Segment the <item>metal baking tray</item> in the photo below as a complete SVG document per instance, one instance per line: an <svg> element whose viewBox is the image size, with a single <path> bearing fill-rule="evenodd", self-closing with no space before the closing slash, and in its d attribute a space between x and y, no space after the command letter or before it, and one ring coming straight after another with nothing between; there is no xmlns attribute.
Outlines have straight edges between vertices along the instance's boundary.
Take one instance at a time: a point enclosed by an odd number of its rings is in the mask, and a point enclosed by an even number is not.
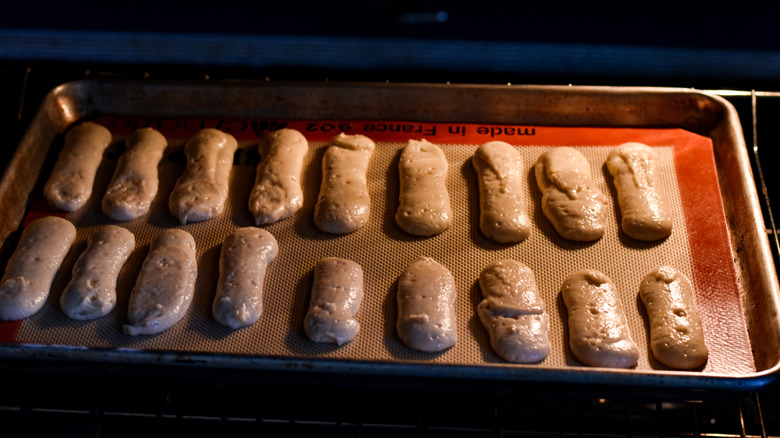
<svg viewBox="0 0 780 438"><path fill-rule="evenodd" d="M690 89L555 86L356 83L317 83L250 81L161 82L148 80L86 80L63 84L49 93L25 134L0 183L0 202L6 213L0 217L0 236L4 261L11 254L23 220L40 190L43 174L53 159L50 148L70 125L80 120L115 114L142 115L146 117L251 119L268 120L400 120L424 123L473 123L565 127L645 128L679 128L711 139L734 267L752 351L754 372L735 373L704 373L663 370L619 370L506 364L498 362L485 366L450 364L400 358L384 361L305 356L251 355L190 351L185 346L175 351L151 348L95 347L12 342L0 344L0 355L17 359L90 361L100 363L149 364L233 369L282 370L311 370L329 372L442 377L522 381L526 380L671 387L748 389L762 387L775 378L780 364L779 286L739 120L733 107L721 97Z"/></svg>

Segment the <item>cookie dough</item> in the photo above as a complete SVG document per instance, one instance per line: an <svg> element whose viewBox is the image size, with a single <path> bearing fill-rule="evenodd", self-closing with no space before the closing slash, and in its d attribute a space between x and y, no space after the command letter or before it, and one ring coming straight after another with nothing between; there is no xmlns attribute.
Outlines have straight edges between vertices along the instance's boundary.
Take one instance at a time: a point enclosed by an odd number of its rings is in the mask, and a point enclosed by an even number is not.
<svg viewBox="0 0 780 438"><path fill-rule="evenodd" d="M397 303L398 307L397 332L399 336L406 345L413 349L426 352L437 352L442 351L454 345L457 339L456 315L455 311L456 289L455 279L448 269L429 257L420 257L411 263L404 271L398 280Z"/></svg>
<svg viewBox="0 0 780 438"><path fill-rule="evenodd" d="M113 139L108 129L98 124L91 122L84 122L70 129L65 136L64 146L60 153L50 176L44 187L44 194L51 207L70 212L76 211L85 205L91 195L96 174L102 161L104 152Z"/></svg>
<svg viewBox="0 0 780 438"><path fill-rule="evenodd" d="M515 243L525 240L530 234L531 226L524 189L526 176L522 157L515 147L500 141L493 141L484 144L478 148L472 158L472 163L477 173L480 193L480 228L485 236L500 243Z"/></svg>
<svg viewBox="0 0 780 438"><path fill-rule="evenodd" d="M401 153L399 164L400 183L399 206L395 216L396 223L403 231L416 236L430 236L438 234L448 229L452 221L452 215L449 193L446 186L446 181L448 170L448 162L442 150L438 146L424 139L422 140L410 140Z"/></svg>
<svg viewBox="0 0 780 438"><path fill-rule="evenodd" d="M549 318L543 301L540 297L533 273L530 268L519 262L512 260L499 260L486 266L480 274L479 283L484 298L477 307L478 316L489 334L492 348L496 353L507 361L519 363L530 363L542 361L550 353L550 344L548 336Z"/></svg>
<svg viewBox="0 0 780 438"><path fill-rule="evenodd" d="M303 192L301 186L301 176L304 158L308 151L308 143L306 139L299 131L291 129L281 129L268 134L258 146L261 160L257 167L255 184L249 199L249 208L255 218L257 225L271 224L290 217L303 206Z"/></svg>
<svg viewBox="0 0 780 438"><path fill-rule="evenodd" d="M196 251L195 241L188 232L178 229L169 229L161 232L150 246L150 250L143 264L129 301L128 314L128 324L124 325L124 332L129 335L150 335L160 333L176 324L186 313L192 301L197 274Z"/></svg>
<svg viewBox="0 0 780 438"><path fill-rule="evenodd" d="M621 213L621 228L629 236L639 240L650 241L662 239L670 235L672 230L672 222L667 203L664 197L658 168L660 159L657 153L650 147L644 144L632 142L621 145L610 151L606 161L607 168L612 176L617 193L618 202Z"/></svg>
<svg viewBox="0 0 780 438"><path fill-rule="evenodd" d="M119 226L108 225L100 228L89 237L87 247L77 260L72 270L72 277L60 298L60 305L64 314L73 319L86 320L98 318L106 315L114 309L117 299L116 286L119 273L135 247L135 239L133 233Z"/></svg>
<svg viewBox="0 0 780 438"><path fill-rule="evenodd" d="M318 228L329 233L340 234L351 233L358 230L368 221L370 213L370 199L367 185L366 174L371 157L375 148L375 143L367 137L360 135L348 135L341 133L333 138L322 159L322 180L319 194L314 213L314 221Z"/></svg>
<svg viewBox="0 0 780 438"><path fill-rule="evenodd" d="M211 128L198 131L185 143L184 152L187 158L187 163L184 173L177 181L169 199L169 208L172 214L179 219L181 224L200 222L216 217L222 213L227 199L229 186L229 179L233 164L234 154L237 148L237 141L232 135Z"/></svg>
<svg viewBox="0 0 780 438"><path fill-rule="evenodd" d="M26 318L38 312L44 305L48 297L55 277L76 236L76 229L68 220L53 216L48 216L31 221L24 229L19 242L6 267L5 272L0 282L0 320L11 321Z"/></svg>
<svg viewBox="0 0 780 438"><path fill-rule="evenodd" d="M161 133L152 128L142 128L133 132L126 142L127 149L118 159L117 166L102 201L102 209L105 215L116 221L128 221L147 214L158 190L158 165L167 146L167 141Z"/></svg>
<svg viewBox="0 0 780 438"><path fill-rule="evenodd" d="M225 326L235 329L254 324L259 318L262 311L262 298L267 267L278 255L278 243L272 234L266 230L254 227L238 228L226 238L221 248L219 264L219 276L216 295L211 310L216 321Z"/></svg>
<svg viewBox="0 0 780 438"><path fill-rule="evenodd" d="M586 365L601 367L626 368L634 367L638 360L638 348L631 336L623 309L615 286L607 276L597 270L582 270L570 274L565 280L561 289L564 302L568 314L569 344L573 355Z"/></svg>
<svg viewBox="0 0 780 438"><path fill-rule="evenodd" d="M687 370L699 368L705 364L708 358L708 349L704 341L704 330L690 281L684 274L669 266L662 266L647 274L643 279L640 285L639 295L647 311L650 330L650 346L654 357L663 364L673 368Z"/></svg>
<svg viewBox="0 0 780 438"><path fill-rule="evenodd" d="M355 318L363 298L363 272L360 265L351 260L336 258L322 258L316 265L314 271L314 282L308 311L304 321L304 331L312 341L342 345L353 340L359 331L360 325Z"/></svg>
<svg viewBox="0 0 780 438"><path fill-rule="evenodd" d="M602 237L605 229L607 200L601 191L593 185L589 162L579 151L570 147L555 147L540 156L535 166L535 175L537 184L542 193L542 211L562 238L576 241L593 241Z"/></svg>

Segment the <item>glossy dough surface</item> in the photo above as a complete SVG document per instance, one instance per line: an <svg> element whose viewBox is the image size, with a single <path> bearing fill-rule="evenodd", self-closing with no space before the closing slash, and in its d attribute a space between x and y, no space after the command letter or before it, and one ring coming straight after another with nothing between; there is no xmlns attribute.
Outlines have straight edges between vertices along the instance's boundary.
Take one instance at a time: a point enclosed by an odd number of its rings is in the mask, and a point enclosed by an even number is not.
<svg viewBox="0 0 780 438"><path fill-rule="evenodd" d="M531 229L531 222L528 214L524 190L526 176L522 157L515 147L500 141L492 141L484 144L478 148L472 158L472 163L477 173L480 192L480 227L484 235L500 243L514 243L522 241L529 236Z"/></svg>
<svg viewBox="0 0 780 438"><path fill-rule="evenodd" d="M350 260L335 258L322 258L316 265L314 271L314 280L308 312L304 320L304 331L312 341L342 345L353 340L359 331L360 325L355 316L358 311L364 295L363 286L363 272L360 265Z"/></svg>
<svg viewBox="0 0 780 438"><path fill-rule="evenodd" d="M221 248L219 264L219 276L216 293L212 308L212 312L216 321L225 326L235 329L253 324L258 320L262 312L262 301L264 282L268 266L278 255L278 244L274 236L266 230L254 227L245 227L236 230L226 238Z"/></svg>
<svg viewBox="0 0 780 438"><path fill-rule="evenodd" d="M650 346L654 357L663 364L676 369L695 369L705 364L708 358L708 350L704 341L704 332L701 318L696 303L692 287L687 277L675 269L668 266L664 266L654 270L645 276L640 285L640 297L647 311L650 329Z"/></svg>
<svg viewBox="0 0 780 438"><path fill-rule="evenodd" d="M153 128L142 128L133 132L126 141L126 151L119 157L116 168L102 201L102 211L110 218L117 221L128 221L142 216L148 213L152 202L157 194L159 184L158 177L158 167L168 143L164 136Z"/></svg>
<svg viewBox="0 0 780 438"><path fill-rule="evenodd" d="M399 199L399 206L395 216L396 223L404 231L415 236L430 236L441 233L449 228L452 222L452 213L449 194L446 184L448 169L448 162L442 150L438 146L424 139L422 140L410 140L402 152L399 161L400 190Z"/></svg>
<svg viewBox="0 0 780 438"><path fill-rule="evenodd" d="M106 315L114 309L117 299L116 286L119 273L130 255L135 248L135 239L133 233L119 226L108 225L100 228L88 238L88 245L86 249L79 257L72 270L72 277L60 298L60 306L64 314L73 319L86 320L98 318Z"/></svg>
<svg viewBox="0 0 780 438"><path fill-rule="evenodd" d="M24 228L19 242L6 267L0 285L0 320L11 321L18 320L31 316L40 310L47 300L54 279L76 236L76 229L69 221L55 216L49 216L32 221Z"/></svg>
<svg viewBox="0 0 780 438"><path fill-rule="evenodd" d="M44 194L50 206L69 212L75 211L85 205L91 195L97 170L101 163L105 150L111 142L112 138L111 133L103 126L90 122L84 122L70 129L65 136L64 146L60 153L49 178L44 187Z"/></svg>
<svg viewBox="0 0 780 438"><path fill-rule="evenodd" d="M630 334L626 318L615 286L609 278L601 272L593 270L582 270L570 274L565 280L561 289L564 302L568 314L569 344L575 357L588 366L627 368L636 366L638 359L638 349Z"/></svg>
<svg viewBox="0 0 780 438"><path fill-rule="evenodd" d="M568 147L556 147L542 154L535 165L535 175L537 184L542 193L542 211L561 237L576 241L591 241L601 238L604 232L607 210L607 201L603 193L593 185L590 166L586 158L576 149Z"/></svg>
<svg viewBox="0 0 780 438"><path fill-rule="evenodd" d="M656 152L649 146L639 143L627 143L617 147L610 152L606 161L607 167L613 178L621 213L621 228L629 236L639 240L649 241L661 239L668 236L672 229L672 222L666 201L662 193L658 167L660 160Z"/></svg>
<svg viewBox="0 0 780 438"><path fill-rule="evenodd" d="M457 340L457 333L455 303L457 293L455 279L448 269L430 257L421 257L412 262L401 275L398 281L397 302L398 306L397 333L404 343L412 349L428 352L442 351L454 345Z"/></svg>
<svg viewBox="0 0 780 438"><path fill-rule="evenodd" d="M370 213L370 200L366 178L369 162L375 148L374 142L367 137L360 135L348 135L341 133L333 138L322 159L322 179L319 194L314 213L314 221L317 227L324 231L336 234L344 234L353 232L359 229L368 221Z"/></svg>
<svg viewBox="0 0 780 438"><path fill-rule="evenodd" d="M512 260L500 260L487 265L479 275L479 284L484 298L477 307L478 316L489 334L492 348L496 353L507 361L521 363L531 363L543 360L550 353L550 344L548 336L549 316L546 312L544 302L540 297L533 273L530 268L519 262Z"/></svg>
<svg viewBox="0 0 780 438"><path fill-rule="evenodd" d="M128 314L128 324L124 325L124 333L131 335L149 335L162 332L177 323L187 311L193 298L195 281L197 276L196 249L194 238L185 231L177 229L162 230L150 246L150 250L143 264L129 301Z"/></svg>
<svg viewBox="0 0 780 438"><path fill-rule="evenodd" d="M290 217L303 206L303 192L301 186L301 175L304 158L308 151L308 143L306 139L299 131L291 129L281 129L268 134L258 146L258 150L261 156L261 160L257 167L255 183L249 199L249 208L255 218L257 225L270 224Z"/></svg>
<svg viewBox="0 0 780 438"><path fill-rule="evenodd" d="M232 169L234 154L237 148L237 141L233 136L215 129L203 129L194 134L185 144L184 150L187 160L187 164L183 174L177 181L169 199L169 208L172 214L179 219L181 224L200 222L216 217L222 213L227 199L229 186L229 177Z"/></svg>

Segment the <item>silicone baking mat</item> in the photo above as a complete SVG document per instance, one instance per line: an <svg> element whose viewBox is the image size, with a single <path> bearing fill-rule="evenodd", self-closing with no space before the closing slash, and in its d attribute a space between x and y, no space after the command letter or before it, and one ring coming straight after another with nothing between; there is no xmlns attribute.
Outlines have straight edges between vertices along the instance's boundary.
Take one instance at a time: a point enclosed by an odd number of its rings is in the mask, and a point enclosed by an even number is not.
<svg viewBox="0 0 780 438"><path fill-rule="evenodd" d="M21 322L2 324L2 337L19 343L109 348L193 352L275 357L322 358L363 361L476 365L507 364L491 351L487 334L475 313L482 296L477 283L479 272L493 260L511 258L527 264L533 271L550 317L551 354L540 363L522 366L557 368L582 367L567 348L566 312L558 291L565 276L574 271L587 268L603 271L617 285L633 338L641 348L637 371L665 370L649 353L647 319L637 294L641 277L659 265L671 265L689 275L694 285L711 357L700 373L739 375L755 371L725 222L710 139L678 129L597 128L424 123L397 121L293 121L155 118L128 116L103 116L95 121L108 127L115 137L101 165L89 205L67 216L78 228L78 237L54 284L49 300L39 313ZM256 324L235 331L221 326L211 317L211 304L215 295L220 244L237 227L254 226L247 204L259 158L256 145L266 132L284 127L298 129L310 144L303 171L304 206L294 217L265 227L279 242L280 254L269 267L264 285L263 314ZM137 248L119 275L117 308L105 318L86 322L69 320L59 309L59 299L76 258L86 247L86 238L100 226L115 223L101 213L100 202L127 135L142 125L159 129L170 143L160 166L160 189L149 215L119 224L136 234ZM181 228L193 234L198 246L198 274L195 297L187 315L175 326L159 335L134 337L123 334L128 298L150 242L162 229ZM576 243L560 238L541 212L539 191L533 177L533 164L544 151L557 146L574 146L589 159L595 184L608 197L609 214L604 238L592 243ZM422 353L407 348L396 335L396 280L406 266L419 256L431 256L454 273L459 293L456 301L458 340L455 346L441 353ZM609 149L630 140L654 146L660 155L663 186L673 214L673 232L669 238L656 242L638 242L619 231L617 199L604 163ZM321 159L329 140L340 132L366 135L377 143L368 171L372 218L360 231L346 235L329 234L316 229L312 217L321 178ZM210 126L233 134L239 141L230 183L230 200L222 217L182 227L167 209L168 195L184 167L183 142L197 130ZM479 229L479 192L471 157L480 144L497 139L516 146L523 156L527 179L525 190L533 226L530 238L516 244L498 244L484 237ZM424 138L442 147L450 165L447 181L454 217L452 228L437 236L421 238L405 234L394 222L399 187L398 156L408 140ZM365 297L357 317L362 329L353 341L343 346L313 343L304 335L302 325L309 301L314 264L322 257L344 257L355 261L363 267ZM29 217L52 213L39 200Z"/></svg>

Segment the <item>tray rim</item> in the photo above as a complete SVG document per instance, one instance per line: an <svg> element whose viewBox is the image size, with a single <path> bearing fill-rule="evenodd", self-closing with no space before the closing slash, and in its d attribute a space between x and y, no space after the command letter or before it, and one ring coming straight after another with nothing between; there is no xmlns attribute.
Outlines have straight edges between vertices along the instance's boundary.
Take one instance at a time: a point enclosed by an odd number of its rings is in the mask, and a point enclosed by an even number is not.
<svg viewBox="0 0 780 438"><path fill-rule="evenodd" d="M104 100L101 91L111 87L120 88L127 95L141 91L141 95L162 92L171 93L214 87L230 93L243 90L290 93L311 90L330 96L358 91L380 96L390 93L428 93L490 95L497 100L496 93L518 95L552 93L555 99L583 99L586 103L598 99L614 99L618 101L646 98L690 100L691 110L700 112L676 126L664 124L662 115L651 124L635 124L638 119L629 117L614 126L629 127L679 127L710 137L713 142L730 142L741 176L739 180L750 213L746 219L752 235L754 257L764 261L760 267L739 266L744 258L734 257L742 290L744 269L758 269L749 274L757 276L772 318L768 322L776 339L780 337L777 316L780 312L780 288L769 242L738 116L733 106L725 98L699 90L661 87L568 86L550 85L508 85L342 82L276 82L247 80L203 81L168 81L113 79L85 79L61 84L48 94L26 131L9 166L14 169L28 158L23 152L32 144L48 143L75 121L111 112L111 103ZM134 350L132 355L126 354L127 349L115 349L10 343L0 345L0 353L9 358L80 360L127 363L153 363L165 365L215 366L229 368L288 369L311 369L329 372L359 372L367 374L436 375L422 363L395 361L391 363L338 359L240 356L214 353L188 353L153 350ZM702 388L760 388L775 379L780 372L780 359L770 367L742 376L673 371L646 372L570 367L564 369L523 366L519 377L499 370L519 367L514 364L492 364L485 366L438 364L436 368L444 366L457 376L476 378L503 378L509 380L545 380L673 387ZM603 126L598 115L568 119L568 124L546 123L552 126ZM21 223L20 219L0 224L0 239L5 242ZM9 175L7 171L0 181L0 201L9 189ZM166 108L155 108L152 115L165 116ZM507 123L494 120L469 119L470 122ZM740 253L732 236L732 254ZM442 121L437 113L428 122ZM729 233L733 234L733 223L729 221ZM40 125L47 129L31 129ZM586 373L570 373L575 370Z"/></svg>
<svg viewBox="0 0 780 438"><path fill-rule="evenodd" d="M658 370L651 372L640 372L628 369L595 368L586 366L542 368L531 365L500 363L481 365L437 364L433 366L427 362L352 360L347 359L273 356L247 356L235 354L179 352L175 351L54 345L22 344L0 344L0 353L12 355L7 359L20 360L42 360L78 366L88 363L99 365L182 367L202 368L217 371L239 370L244 371L279 371L310 372L378 377L384 376L425 378L487 380L514 382L554 382L560 384L576 384L699 390L726 390L749 391L759 390L776 380L777 370L771 369L741 376L718 373L698 374L694 371Z"/></svg>

